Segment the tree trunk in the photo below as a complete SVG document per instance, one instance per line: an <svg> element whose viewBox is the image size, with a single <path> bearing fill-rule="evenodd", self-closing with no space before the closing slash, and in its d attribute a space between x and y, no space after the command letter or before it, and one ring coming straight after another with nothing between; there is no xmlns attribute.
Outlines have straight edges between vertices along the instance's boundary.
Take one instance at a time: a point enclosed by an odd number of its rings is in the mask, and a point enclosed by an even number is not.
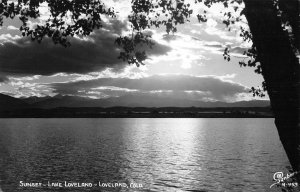
<svg viewBox="0 0 300 192"><path fill-rule="evenodd" d="M277 12L273 5L273 0L244 0L245 6L245 14L253 37L252 40L257 49L258 54L258 58L261 64L262 70L262 74L265 80L271 103L271 106L275 116L275 122L281 142L285 150L292 167L294 171L300 171L300 139L299 102L300 98L299 85L299 61L294 51L288 35L282 28L280 19L277 15ZM300 172L297 179L300 185Z"/></svg>

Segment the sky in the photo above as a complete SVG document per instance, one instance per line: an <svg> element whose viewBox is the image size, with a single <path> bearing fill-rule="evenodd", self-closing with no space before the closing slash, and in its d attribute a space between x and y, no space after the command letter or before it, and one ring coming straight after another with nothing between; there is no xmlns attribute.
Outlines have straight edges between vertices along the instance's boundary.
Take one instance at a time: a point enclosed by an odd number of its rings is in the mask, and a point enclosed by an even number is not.
<svg viewBox="0 0 300 192"><path fill-rule="evenodd" d="M40 44L22 36L19 30L20 22L16 19L6 19L0 30L0 92L17 98L24 97L40 97L60 95L80 96L95 99L101 99L134 95L138 96L146 95L161 98L175 98L204 101L217 101L232 102L245 100L262 99L252 96L248 88L260 86L263 79L261 75L255 74L253 68L241 68L237 62L247 59L242 53L251 46L251 42L244 42L240 36L239 25L247 26L246 21L233 25L230 32L221 21L224 9L221 4L214 4L207 12L208 22L199 24L195 14L203 9L202 5L194 5L194 13L188 23L178 26L178 32L174 34L167 34L164 27L147 29L146 33L151 34L155 45L152 49L147 49L148 58L143 66L130 65L117 58L120 52L120 48L114 42L117 37L132 32L127 17L131 10L129 1L115 1L109 0L104 3L109 7L114 7L118 13L115 19L104 17L103 28L96 30L88 37L75 37L70 39L71 46L67 48L53 43L51 39L45 38ZM41 22L47 17L48 12L46 4L40 9L42 17L34 21L30 21L31 25ZM230 48L232 54L230 62L224 60L223 52L226 47Z"/></svg>

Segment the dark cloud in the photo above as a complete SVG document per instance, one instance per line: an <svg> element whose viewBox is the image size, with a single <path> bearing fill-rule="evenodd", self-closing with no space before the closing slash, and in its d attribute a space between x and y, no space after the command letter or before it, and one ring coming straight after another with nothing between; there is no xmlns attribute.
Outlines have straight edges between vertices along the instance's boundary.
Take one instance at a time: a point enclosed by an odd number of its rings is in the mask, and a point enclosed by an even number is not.
<svg viewBox="0 0 300 192"><path fill-rule="evenodd" d="M0 75L0 83L7 82L9 80L6 76L2 75Z"/></svg>
<svg viewBox="0 0 300 192"><path fill-rule="evenodd" d="M232 47L230 50L231 53L244 54L244 51L245 53L248 49L249 48L245 48L237 46L236 47Z"/></svg>
<svg viewBox="0 0 300 192"><path fill-rule="evenodd" d="M205 46L208 47L219 48L223 48L223 45L219 43L215 42L211 42L213 43L206 43Z"/></svg>
<svg viewBox="0 0 300 192"><path fill-rule="evenodd" d="M100 70L109 66L113 66L121 62L117 59L118 52L113 43L114 39L112 36L107 36L106 38L102 38L105 33L99 32L92 37L96 42L89 41L85 41L73 38L71 47L65 48L59 45L54 45L50 39L45 39L40 45L27 39L20 39L14 43L6 43L0 47L0 69L2 72L14 75L50 75L61 72L70 73L87 73L96 70Z"/></svg>
<svg viewBox="0 0 300 192"><path fill-rule="evenodd" d="M34 42L27 38L23 38L19 39L14 42L7 42L0 46L0 71L8 75L15 75L19 76L26 75L50 75L61 72L70 73L80 73L82 74L95 71L100 71L108 67L116 69L122 69L127 64L116 58L119 54L120 50L114 42L116 38L122 31L127 29L126 24L115 19L104 25L103 29L95 31L95 33L91 35L86 39L75 38L71 39L71 47L65 48L60 45L55 45L50 38L45 38L41 44ZM156 43L152 51L149 51L149 54L159 55L160 54L164 54L170 50L169 47Z"/></svg>
<svg viewBox="0 0 300 192"><path fill-rule="evenodd" d="M157 75L144 78L137 79L121 78L104 78L95 80L87 81L82 81L70 83L60 83L52 84L51 86L55 91L56 93L63 94L76 94L78 90L83 90L88 91L94 88L107 86L116 87L132 90L140 90L134 94L146 92L151 92L160 90L164 91L170 96L169 90L175 94L181 93L187 91L192 91L189 93L183 93L199 97L209 97L212 99L223 100L227 97L233 97L239 93L248 93L249 89L239 84L238 84L222 80L218 78L210 76L202 77L191 76L185 75L171 75L161 76Z"/></svg>

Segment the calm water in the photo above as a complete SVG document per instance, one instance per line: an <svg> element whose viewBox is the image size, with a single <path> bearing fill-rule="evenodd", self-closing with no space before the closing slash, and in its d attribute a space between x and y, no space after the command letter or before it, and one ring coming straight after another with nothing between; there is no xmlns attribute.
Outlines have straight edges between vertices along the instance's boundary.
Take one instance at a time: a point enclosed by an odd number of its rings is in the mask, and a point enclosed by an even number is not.
<svg viewBox="0 0 300 192"><path fill-rule="evenodd" d="M276 188L270 190L273 174L278 171L285 171L288 162L281 145L272 119L0 119L0 180L0 185L3 192L26 191L135 191L235 191L257 192L262 191L276 191ZM98 187L86 188L49 188L44 186L35 188L19 187L19 181L30 182L66 182L116 183L138 183L141 188L102 188Z"/></svg>

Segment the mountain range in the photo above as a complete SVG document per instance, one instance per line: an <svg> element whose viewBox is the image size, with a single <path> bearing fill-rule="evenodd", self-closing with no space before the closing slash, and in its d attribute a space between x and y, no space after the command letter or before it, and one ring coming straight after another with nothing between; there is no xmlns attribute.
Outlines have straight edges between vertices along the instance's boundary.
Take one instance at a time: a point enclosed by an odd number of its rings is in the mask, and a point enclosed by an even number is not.
<svg viewBox="0 0 300 192"><path fill-rule="evenodd" d="M205 108L228 107L266 107L270 106L270 102L267 100L260 100L242 101L230 103L222 102L208 102L191 100L179 99L173 99L165 97L145 96L138 96L132 95L128 96L114 97L103 99L93 99L85 97L57 95L53 97L48 96L44 97L15 98L4 94L0 94L0 106L2 110L11 110L26 108L35 108L50 109L60 107L80 108L81 107L113 107L117 106L132 107L201 107Z"/></svg>

